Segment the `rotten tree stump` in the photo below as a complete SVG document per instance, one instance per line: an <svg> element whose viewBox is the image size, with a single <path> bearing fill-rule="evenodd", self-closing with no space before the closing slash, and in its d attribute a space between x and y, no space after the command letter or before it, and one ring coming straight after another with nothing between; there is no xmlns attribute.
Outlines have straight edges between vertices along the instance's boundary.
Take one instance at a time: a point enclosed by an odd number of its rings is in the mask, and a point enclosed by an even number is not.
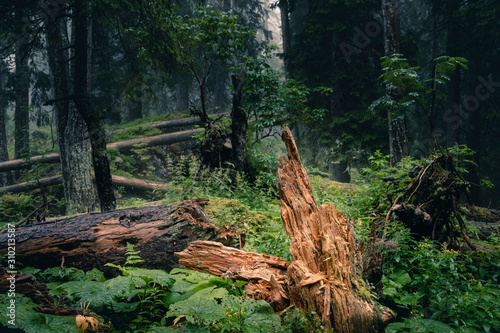
<svg viewBox="0 0 500 333"><path fill-rule="evenodd" d="M144 261L143 265L148 268L169 270L180 265L173 253L184 250L193 240L215 240L230 246L239 246L241 236L227 226L218 228L206 217L200 205L206 204L209 200L199 201L184 201L174 204L125 209L102 213L91 213L63 219L33 224L16 228L15 248L16 260L27 266L44 268L62 265L87 270L94 268L106 271L111 269L104 264L109 263L123 265L125 261L125 251L127 243L134 244L135 249L140 251ZM7 254L7 233L0 233L0 255Z"/></svg>
<svg viewBox="0 0 500 333"><path fill-rule="evenodd" d="M291 264L281 259L227 248L221 245L205 242L194 242L185 251L175 254L180 258L179 262L187 268L220 275L229 269L236 278L252 282L248 291L250 296L264 299L275 306L276 310L289 303L321 315L325 330L343 333L383 332L385 328L394 318L394 313L389 309L375 305L362 283L363 277L373 275L368 272L380 258L373 258L376 253L372 246L363 251L356 241L352 222L347 218L330 203L319 207L313 197L307 174L302 166L298 152L290 130L286 127L282 137L287 147L288 159L280 157L279 182L279 193L281 201L281 217L290 239ZM266 293L253 293L254 290L264 290Z"/></svg>

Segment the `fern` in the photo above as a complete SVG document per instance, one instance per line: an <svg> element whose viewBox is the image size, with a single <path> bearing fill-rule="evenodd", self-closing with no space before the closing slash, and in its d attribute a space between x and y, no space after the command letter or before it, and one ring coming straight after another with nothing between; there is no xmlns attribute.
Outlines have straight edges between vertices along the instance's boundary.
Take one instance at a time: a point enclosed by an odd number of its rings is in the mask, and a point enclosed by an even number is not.
<svg viewBox="0 0 500 333"><path fill-rule="evenodd" d="M134 245L129 243L127 243L126 252L126 258L125 267L134 267L136 263L137 264L144 262L144 261L140 255L140 251L135 251L134 249Z"/></svg>
<svg viewBox="0 0 500 333"><path fill-rule="evenodd" d="M58 289L66 291L68 295L75 303L79 303L81 301L90 302L93 307L106 306L111 306L117 303L117 300L127 297L129 293L133 290L134 284L131 278L123 276L119 276L104 282L94 281L80 281L68 282L60 285Z"/></svg>

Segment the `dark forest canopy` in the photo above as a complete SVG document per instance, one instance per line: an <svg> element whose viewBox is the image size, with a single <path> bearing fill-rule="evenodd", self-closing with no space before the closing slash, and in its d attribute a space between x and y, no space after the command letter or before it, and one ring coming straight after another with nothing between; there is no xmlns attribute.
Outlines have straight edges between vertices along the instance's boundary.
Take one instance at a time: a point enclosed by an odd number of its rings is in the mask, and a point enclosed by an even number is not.
<svg viewBox="0 0 500 333"><path fill-rule="evenodd" d="M90 145L94 145L94 162L106 169L104 156L95 145L103 145L101 123L113 124L149 116L186 110L207 112L230 111L232 107L232 76L246 69L242 106L262 137L271 126L292 125L306 162L332 174L335 179L349 182L352 171L367 164L367 158L377 149L394 153L391 141L395 132L387 117L402 121L407 148L402 148L401 155L424 156L435 150L465 144L476 153L470 157L469 178L473 200L484 205L499 206L499 187L488 188L480 185L500 182L496 170L500 161L496 122L499 116L500 69L498 64L500 31L498 2L490 0L469 1L379 1L369 0L350 2L336 0L320 1L293 0L269 1L204 1L178 2L172 1L54 0L44 1L27 0L0 3L1 96L0 139L0 160L7 160L7 142L13 137L15 158L39 154L29 138L38 125L56 124L60 148L73 143L62 135L67 121L90 133ZM280 45L279 57L261 57L270 44ZM108 209L114 207L109 192L100 191L99 198ZM78 37L78 21L86 25L84 40ZM21 175L3 174L2 183L12 182ZM67 200L75 200L70 191L87 191L65 187ZM103 172L101 186L109 186L109 172ZM83 184L90 176L90 170L81 170ZM395 54L402 55L384 63L380 58ZM82 90L82 80L87 80L87 92ZM393 40L394 46L387 50L387 40ZM56 113L56 123L51 123L52 111ZM83 205L95 205L96 197Z"/></svg>

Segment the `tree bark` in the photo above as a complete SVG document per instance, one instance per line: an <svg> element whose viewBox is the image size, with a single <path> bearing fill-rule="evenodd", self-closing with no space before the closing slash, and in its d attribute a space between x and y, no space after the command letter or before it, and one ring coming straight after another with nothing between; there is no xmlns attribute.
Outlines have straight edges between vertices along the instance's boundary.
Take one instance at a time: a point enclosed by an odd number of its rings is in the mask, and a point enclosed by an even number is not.
<svg viewBox="0 0 500 333"><path fill-rule="evenodd" d="M257 253L247 252L239 249L227 247L220 243L209 241L196 241L183 251L174 254L179 258L179 264L189 269L200 271L220 276L229 272L234 279L248 281L244 288L246 295L254 299L262 299L273 305L274 311L281 311L289 305L286 288L286 279L287 269L291 263L281 258Z"/></svg>
<svg viewBox="0 0 500 333"><path fill-rule="evenodd" d="M0 187L0 194L3 192L13 193L17 193L29 191L34 190L38 188L56 185L63 183L63 177L60 175L51 177L43 178L33 181L25 182L13 185L6 186L4 187ZM126 187L139 190L147 190L154 191L167 192L172 189L168 187L164 184L145 181L138 179L128 178L120 176L112 175L112 180L114 185Z"/></svg>
<svg viewBox="0 0 500 333"><path fill-rule="evenodd" d="M450 76L450 79L448 83L447 110L448 114L446 118L456 119L456 121L448 121L446 124L446 143L449 148L456 144L460 143L461 129L461 113L462 109L461 96L461 72L460 67L457 67ZM446 51L450 56L459 56L458 52L462 41L462 35L460 29L460 23L455 16L460 7L460 1L456 0L445 0L447 32Z"/></svg>
<svg viewBox="0 0 500 333"><path fill-rule="evenodd" d="M299 155L290 131L287 127L282 133L288 152L288 160L280 157L279 182L279 193L281 201L281 217L290 239L290 251L293 261L288 263L278 258L228 249L216 244L204 242L194 242L184 252L175 254L180 258L179 262L188 268L218 274L228 270L238 278L252 282L256 287L251 289L252 295L272 302L278 309L289 302L309 311L313 311L321 315L326 331L345 332L382 332L395 315L390 309L377 306L371 299L367 290L363 290L362 276L373 276L370 272L374 267L376 251L361 251L356 242L352 223L339 211L331 203L318 207L312 194L307 175L301 164ZM263 288L268 292L254 292ZM376 285L378 281L370 281Z"/></svg>
<svg viewBox="0 0 500 333"><path fill-rule="evenodd" d="M189 130L143 138L129 140L120 142L112 143L106 145L107 149L129 150L137 146L145 147L167 145L180 142L184 142L190 140L192 136L203 130L200 129L193 130ZM33 157L28 160L11 160L7 162L0 162L0 172L11 170L16 170L30 167L34 164L39 163L55 163L59 162L59 153L53 153L43 156L37 156Z"/></svg>
<svg viewBox="0 0 500 333"><path fill-rule="evenodd" d="M84 120L70 103L69 94L68 77L61 33L61 29L66 29L65 22L55 21L49 24L46 29L47 39L47 51L51 80L55 103L54 104L59 152L63 181L63 187L66 206L66 210L79 213L93 211L97 204L94 185L92 181L92 166L90 156L90 144L87 130Z"/></svg>
<svg viewBox="0 0 500 333"><path fill-rule="evenodd" d="M243 108L242 101L242 91L244 84L244 67L239 76L233 75L232 78L233 90L234 88L233 97L233 103L231 117L231 129L232 161L235 171L243 171L245 166L246 144L246 139L248 124L247 114Z"/></svg>
<svg viewBox="0 0 500 333"><path fill-rule="evenodd" d="M4 60L0 60L0 163L9 160L8 154L7 143L7 131L5 118L6 112L7 99L5 98L4 89L4 76L6 75L7 71ZM0 186L5 186L13 183L12 172L0 172Z"/></svg>
<svg viewBox="0 0 500 333"><path fill-rule="evenodd" d="M393 115L393 107L387 107L388 128L389 138L389 145L391 158L390 161L392 166L396 165L404 157L408 156L408 146L406 132L405 120L404 115L398 116ZM396 1L394 0L382 0L381 3L384 28L384 43L385 55L388 56L395 54L399 52L399 44L397 30ZM386 84L386 95L390 97L392 100L397 101L402 97L402 91L392 84Z"/></svg>
<svg viewBox="0 0 500 333"><path fill-rule="evenodd" d="M25 39L20 39L16 44L15 67L16 67L14 85L15 97L16 95L15 108L15 158L20 159L29 155L29 94L30 76L28 64L27 43ZM15 178L19 178L18 174Z"/></svg>
<svg viewBox="0 0 500 333"><path fill-rule="evenodd" d="M211 240L221 242L229 246L240 246L240 234L226 226L218 228L206 217L200 205L205 204L209 201L197 200L164 205L125 209L102 213L91 213L64 219L33 224L16 228L16 260L26 265L42 269L61 265L86 270L97 268L106 272L112 270L104 265L108 263L123 265L125 261L125 250L128 243L134 244L135 250L139 250L144 261L143 266L148 268L170 270L175 267L179 267L178 261L173 252L183 251L193 240ZM7 254L7 233L0 233L0 255Z"/></svg>
<svg viewBox="0 0 500 333"><path fill-rule="evenodd" d="M289 13L288 0L280 0L278 4L280 10L281 26L284 58L283 56L285 71L285 78L290 80L291 76L290 60L291 52L291 39L290 30Z"/></svg>
<svg viewBox="0 0 500 333"><path fill-rule="evenodd" d="M74 101L78 111L86 123L90 138L92 150L92 158L100 206L101 211L107 211L116 209L116 199L114 195L112 184L110 168L106 150L106 139L104 126L105 110L100 111L96 110L92 107L90 96L90 75L91 67L90 63L91 59L90 53L91 47L91 26L89 16L89 11L90 5L84 0L77 0L74 5L75 55L74 90Z"/></svg>
<svg viewBox="0 0 500 333"><path fill-rule="evenodd" d="M181 72L177 73L177 78L175 86L176 112L180 112L185 111L189 109L189 93L191 85L190 84L190 78L185 74Z"/></svg>

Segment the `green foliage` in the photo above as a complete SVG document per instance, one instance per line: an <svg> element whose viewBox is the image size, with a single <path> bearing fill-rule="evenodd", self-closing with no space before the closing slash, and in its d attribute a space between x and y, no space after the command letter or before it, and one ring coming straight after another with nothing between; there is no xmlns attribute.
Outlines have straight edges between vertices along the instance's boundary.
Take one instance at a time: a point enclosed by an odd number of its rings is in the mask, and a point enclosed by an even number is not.
<svg viewBox="0 0 500 333"><path fill-rule="evenodd" d="M206 209L208 215L218 225L227 224L244 229L249 236L247 240L247 249L261 253L278 256L290 261L289 246L289 239L284 229L281 221L279 204L276 199L276 191L274 187L276 175L273 166L264 167L263 171L259 168L254 169L254 181L250 181L244 173L237 173L235 177L231 176L231 170L223 169L208 170L200 168L198 161L194 157L188 158L184 157L179 160L176 166L169 164L169 171L173 178L173 184L182 188L181 192L169 193L170 200L175 201L195 197L210 197L212 202ZM267 165L271 158L261 156L263 165Z"/></svg>
<svg viewBox="0 0 500 333"><path fill-rule="evenodd" d="M16 293L15 314L15 326L8 323L13 319L8 317L6 311L4 310L0 316L0 323L6 330L15 329L19 329L27 333L78 333L82 331L76 327L74 317L62 316L58 316L36 312L37 307L32 300L25 296ZM10 302L11 298L6 295L0 295L0 306L5 310L11 304Z"/></svg>
<svg viewBox="0 0 500 333"><path fill-rule="evenodd" d="M209 70L213 63L217 62L226 63L239 53L244 50L246 40L252 36L253 32L247 27L241 24L241 20L239 16L232 13L208 6L201 6L196 9L192 18L187 18L187 23L188 39L183 51L186 52L184 62L195 68L197 68L195 51L201 51L200 60L198 64ZM201 73L200 68L195 71Z"/></svg>
<svg viewBox="0 0 500 333"><path fill-rule="evenodd" d="M37 204L37 200L30 195L26 195L22 194L18 195L12 194L4 194L0 196L0 220L3 222L17 222L21 220L25 216L32 212Z"/></svg>
<svg viewBox="0 0 500 333"><path fill-rule="evenodd" d="M292 306L282 311L281 316L284 329L283 332L296 333L321 333L325 331L320 318L315 312L306 312L301 310L294 306Z"/></svg>
<svg viewBox="0 0 500 333"><path fill-rule="evenodd" d="M440 331L450 325L453 330L464 329L489 332L491 328L500 327L500 308L497 300L500 295L499 280L499 275L495 267L500 267L500 256L496 253L489 253L488 270L484 269L484 261L476 260L480 253L461 254L456 251L443 248L437 248L433 242L425 239L418 242L413 239L407 230L397 225L391 225L386 239L380 244L386 258L383 281L385 287L382 302L397 310L399 317L411 317L403 323L392 324L389 328L395 332L410 332L417 324L423 328L422 332Z"/></svg>
<svg viewBox="0 0 500 333"><path fill-rule="evenodd" d="M132 266L133 268L135 264L136 264L144 262L144 261L140 255L140 251L135 251L134 249L134 245L130 243L127 242L126 251L125 256L126 254L126 259L125 266L128 267Z"/></svg>
<svg viewBox="0 0 500 333"><path fill-rule="evenodd" d="M113 133L112 138L112 142L118 142L140 138L158 135L164 133L158 128L146 126L142 126L138 126L130 127L130 128Z"/></svg>
<svg viewBox="0 0 500 333"><path fill-rule="evenodd" d="M167 316L172 317L182 318L186 320L186 326L181 328L181 332L189 331L194 328L200 332L207 332L211 331L222 332L279 332L281 327L280 319L266 302L262 300L257 301L252 299L246 299L228 294L226 289L212 287L206 288L193 294L189 299L172 305Z"/></svg>
<svg viewBox="0 0 500 333"><path fill-rule="evenodd" d="M444 333L455 332L453 328L439 321L434 320L430 319L414 318L415 319L408 320L403 323L393 323L388 326L386 330L387 333L403 332L420 333Z"/></svg>
<svg viewBox="0 0 500 333"><path fill-rule="evenodd" d="M265 50L263 54L256 57L245 57L244 62L233 69L238 72L240 67L244 65L245 71L245 84L243 88L243 104L249 118L255 120L252 124L254 131L263 131L277 125L292 124L302 122L308 123L321 121L326 110L322 108L311 109L307 103L315 92L326 95L330 94L332 89L325 87L319 87L312 89L301 83L291 80L283 81L281 72L272 69L268 62L272 57L272 53L276 47L271 47Z"/></svg>
<svg viewBox="0 0 500 333"><path fill-rule="evenodd" d="M379 78L382 84L398 90L400 92L398 100L394 100L392 96L385 95L374 102L369 106L369 110L374 111L380 108L385 108L390 107L395 117L400 117L409 111L410 107L415 105L425 110L427 104L430 99L430 94L436 92L435 84L442 84L450 80L449 75L459 68L468 69L466 59L459 57L442 56L435 59L435 76L425 81L431 84L432 88L426 88L419 78L418 72L421 67L410 67L406 59L400 54L394 54L380 58L382 61L382 69L383 73Z"/></svg>
<svg viewBox="0 0 500 333"><path fill-rule="evenodd" d="M64 283L59 286L57 289L64 290L73 301L74 303L78 304L82 302L91 303L93 308L94 307L108 306L115 303L120 299L122 299L128 295L132 290L134 285L131 279L127 277L120 276L103 282L95 281L76 281Z"/></svg>

